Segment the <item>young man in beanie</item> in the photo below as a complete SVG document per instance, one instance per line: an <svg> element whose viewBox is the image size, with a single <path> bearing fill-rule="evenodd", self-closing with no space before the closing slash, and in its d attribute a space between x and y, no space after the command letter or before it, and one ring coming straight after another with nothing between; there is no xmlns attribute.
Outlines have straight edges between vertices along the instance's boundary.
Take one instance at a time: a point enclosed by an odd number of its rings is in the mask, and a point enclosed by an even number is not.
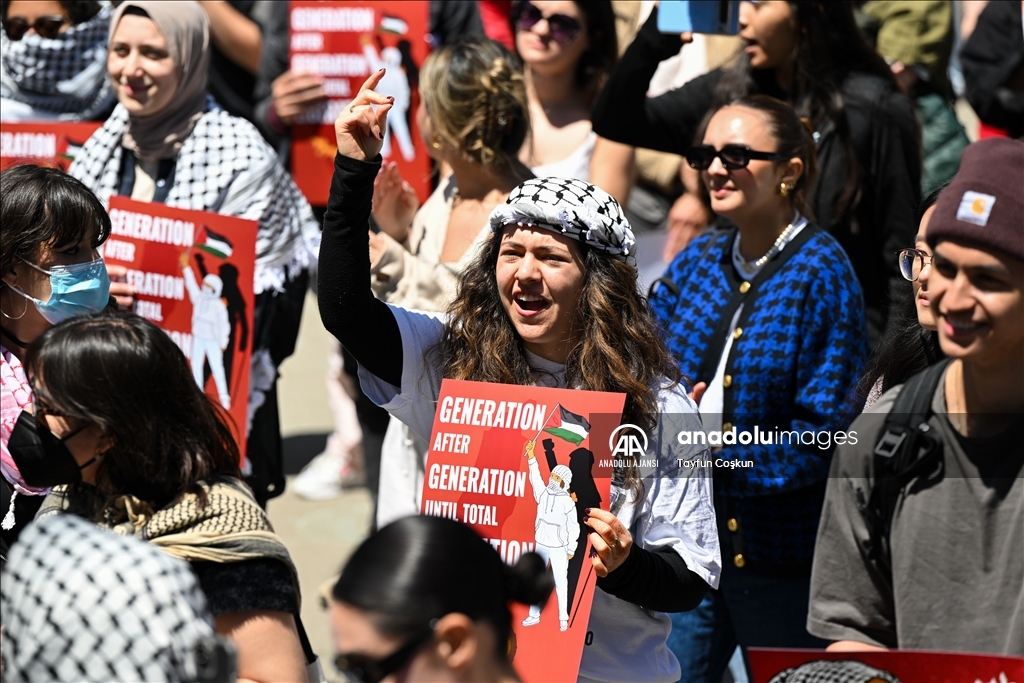
<svg viewBox="0 0 1024 683"><path fill-rule="evenodd" d="M928 284L943 352L950 360L890 390L850 427L852 439L836 448L815 551L808 630L814 635L835 641L830 649L900 648L963 651L1024 656L1024 431L1021 426L1024 409L1024 142L995 138L969 146L958 173L939 199L926 235L933 254Z"/></svg>

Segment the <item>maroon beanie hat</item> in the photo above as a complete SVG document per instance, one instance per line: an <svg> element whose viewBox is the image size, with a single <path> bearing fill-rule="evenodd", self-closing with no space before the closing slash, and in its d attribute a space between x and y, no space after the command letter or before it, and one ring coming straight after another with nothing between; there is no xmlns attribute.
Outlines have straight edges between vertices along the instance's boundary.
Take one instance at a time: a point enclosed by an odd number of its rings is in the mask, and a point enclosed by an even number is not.
<svg viewBox="0 0 1024 683"><path fill-rule="evenodd" d="M927 243L931 247L944 240L962 241L1024 260L1024 142L1003 138L995 138L977 142L968 146L964 151L959 170L949 185L940 195L926 232Z"/></svg>

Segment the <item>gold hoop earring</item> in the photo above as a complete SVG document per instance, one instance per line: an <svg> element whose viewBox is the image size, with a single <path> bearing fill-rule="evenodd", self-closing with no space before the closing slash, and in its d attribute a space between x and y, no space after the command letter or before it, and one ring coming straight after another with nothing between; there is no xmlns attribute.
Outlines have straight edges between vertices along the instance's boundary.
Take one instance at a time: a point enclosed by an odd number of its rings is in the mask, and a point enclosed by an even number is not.
<svg viewBox="0 0 1024 683"><path fill-rule="evenodd" d="M782 197L787 197L789 194L791 189L784 181L780 186L779 190Z"/></svg>
<svg viewBox="0 0 1024 683"><path fill-rule="evenodd" d="M18 320L24 317L27 312L28 303L29 303L27 298L22 297L24 300L24 306L22 314L16 317L10 315L2 310L2 306L0 306L0 314L7 318L11 320Z"/></svg>
<svg viewBox="0 0 1024 683"><path fill-rule="evenodd" d="M432 142L431 144L432 148L437 149L441 148L441 138L439 137L435 137Z"/></svg>

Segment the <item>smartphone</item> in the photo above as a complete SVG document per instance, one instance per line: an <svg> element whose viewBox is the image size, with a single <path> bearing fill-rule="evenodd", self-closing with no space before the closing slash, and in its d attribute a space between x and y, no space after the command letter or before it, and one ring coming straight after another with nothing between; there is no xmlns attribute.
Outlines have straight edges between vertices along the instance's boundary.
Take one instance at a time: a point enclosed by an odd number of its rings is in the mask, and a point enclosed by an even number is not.
<svg viewBox="0 0 1024 683"><path fill-rule="evenodd" d="M663 33L677 34L687 32L710 34L735 35L739 33L739 10L740 0L661 0L658 12L658 29Z"/></svg>

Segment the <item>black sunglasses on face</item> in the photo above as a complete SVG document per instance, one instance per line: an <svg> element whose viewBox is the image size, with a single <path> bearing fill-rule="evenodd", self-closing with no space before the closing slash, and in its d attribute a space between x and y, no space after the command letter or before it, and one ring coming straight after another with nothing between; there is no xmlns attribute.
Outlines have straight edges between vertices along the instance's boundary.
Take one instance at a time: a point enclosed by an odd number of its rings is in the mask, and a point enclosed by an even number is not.
<svg viewBox="0 0 1024 683"><path fill-rule="evenodd" d="M404 668L414 657L419 650L433 637L436 620L432 620L432 626L425 629L408 641L392 654L380 659L373 659L364 655L356 654L340 654L335 657L334 664L338 671L342 673L347 681L358 681L362 683L378 683L391 674Z"/></svg>
<svg viewBox="0 0 1024 683"><path fill-rule="evenodd" d="M541 10L529 2L521 2L516 7L514 13L514 24L518 30L529 31L543 19L547 19L551 35L556 42L567 45L580 35L582 27L578 19L562 14L553 14L545 17Z"/></svg>
<svg viewBox="0 0 1024 683"><path fill-rule="evenodd" d="M727 170L735 170L747 167L751 160L782 161L790 157L780 153L755 151L744 145L728 144L717 150L712 145L699 145L688 148L684 153L690 167L694 169L703 171L708 169L716 157L720 158L723 165Z"/></svg>
<svg viewBox="0 0 1024 683"><path fill-rule="evenodd" d="M29 29L34 29L39 36L48 39L53 39L58 35L62 26L69 20L67 16L52 15L39 17L31 24L23 17L10 17L2 19L2 26L8 38L13 41L19 41Z"/></svg>

